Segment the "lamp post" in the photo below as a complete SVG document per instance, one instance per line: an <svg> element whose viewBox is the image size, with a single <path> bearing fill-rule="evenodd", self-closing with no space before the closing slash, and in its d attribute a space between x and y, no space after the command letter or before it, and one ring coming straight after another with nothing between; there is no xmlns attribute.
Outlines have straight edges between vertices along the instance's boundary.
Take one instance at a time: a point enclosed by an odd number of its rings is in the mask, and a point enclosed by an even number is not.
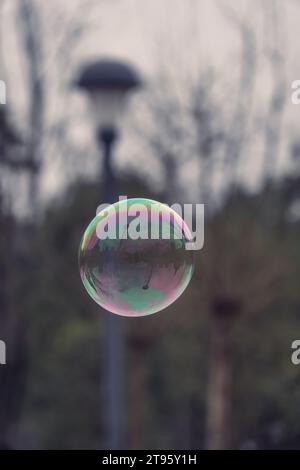
<svg viewBox="0 0 300 470"><path fill-rule="evenodd" d="M84 66L75 85L87 92L90 103L92 115L96 126L97 140L99 147L104 159L103 169L104 173L104 190L102 196L105 203L114 203L118 197L112 162L113 148L117 138L121 124L121 118L124 113L130 92L141 85L138 75L128 64L114 60L99 60ZM107 412L107 426L108 432L107 447L113 450L122 448L123 444L122 432L123 404L123 346L121 324L121 319L116 315L105 313L105 345L104 364L106 376L105 404Z"/></svg>

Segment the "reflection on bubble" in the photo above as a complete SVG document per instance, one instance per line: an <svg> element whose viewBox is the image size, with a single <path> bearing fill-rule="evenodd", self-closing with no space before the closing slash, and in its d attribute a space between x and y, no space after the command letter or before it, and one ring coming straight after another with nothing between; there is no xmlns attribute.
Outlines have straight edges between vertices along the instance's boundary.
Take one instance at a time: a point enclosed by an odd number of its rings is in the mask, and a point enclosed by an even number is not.
<svg viewBox="0 0 300 470"><path fill-rule="evenodd" d="M129 199L117 202L98 213L88 226L81 241L79 252L79 260L80 274L85 288L94 301L110 312L124 316L133 317L149 315L160 311L174 302L183 292L189 283L192 275L194 263L194 251L185 249L186 242L191 241L192 237L187 225L177 213L164 204L148 199Z"/></svg>

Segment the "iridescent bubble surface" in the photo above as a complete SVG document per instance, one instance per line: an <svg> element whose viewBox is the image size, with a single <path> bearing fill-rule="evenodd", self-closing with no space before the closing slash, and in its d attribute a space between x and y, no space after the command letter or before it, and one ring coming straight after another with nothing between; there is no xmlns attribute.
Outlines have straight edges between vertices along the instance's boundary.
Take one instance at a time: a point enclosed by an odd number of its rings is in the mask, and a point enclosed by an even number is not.
<svg viewBox="0 0 300 470"><path fill-rule="evenodd" d="M79 265L81 278L87 291L94 301L110 312L127 317L136 317L149 315L160 311L174 302L185 290L192 276L194 264L194 251L186 249L186 243L192 240L191 232L181 217L173 210L164 204L148 199L129 199L117 202L98 213L88 226L81 241L79 251Z"/></svg>

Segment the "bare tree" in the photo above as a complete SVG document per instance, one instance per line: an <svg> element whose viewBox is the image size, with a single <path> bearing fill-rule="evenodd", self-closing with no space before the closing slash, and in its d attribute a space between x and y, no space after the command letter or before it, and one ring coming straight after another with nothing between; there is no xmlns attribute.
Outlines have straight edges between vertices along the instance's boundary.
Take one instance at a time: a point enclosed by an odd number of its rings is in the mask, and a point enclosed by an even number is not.
<svg viewBox="0 0 300 470"><path fill-rule="evenodd" d="M19 4L19 21L24 40L24 49L28 71L29 120L28 134L28 139L26 143L26 151L27 157L35 171L31 172L30 183L30 194L29 199L33 215L37 213L38 205L38 169L41 164L42 146L44 123L44 98L43 61L43 40L40 21L39 12L33 0L22 0Z"/></svg>
<svg viewBox="0 0 300 470"><path fill-rule="evenodd" d="M231 9L223 6L222 9L225 16L239 32L241 49L240 56L240 76L237 91L236 105L229 126L225 132L223 163L224 169L224 178L227 184L231 184L236 185L238 181L238 173L241 163L243 155L243 151L247 142L249 128L249 124L252 106L256 72L256 38L252 27L248 23L247 19L241 18Z"/></svg>
<svg viewBox="0 0 300 470"><path fill-rule="evenodd" d="M259 234L260 229L253 220L251 226L243 223L232 232L229 227L232 221L223 219L228 217L228 213L222 217L216 218L209 224L206 247L202 257L203 265L203 275L201 288L201 298L210 313L210 343L209 376L207 391L207 419L206 444L208 449L227 449L233 446L233 375L235 351L235 329L238 321L242 316L255 315L261 312L277 298L276 287L281 281L287 269L283 256L278 252L274 257L274 252L261 244Z"/></svg>
<svg viewBox="0 0 300 470"><path fill-rule="evenodd" d="M282 130L282 126L286 101L287 88L285 66L286 58L286 37L285 28L284 7L280 0L263 2L263 7L265 18L266 30L270 32L270 46L267 46L267 53L271 69L271 80L273 84L273 88L270 97L267 113L265 119L265 145L263 163L263 175L267 180L275 174L279 156Z"/></svg>

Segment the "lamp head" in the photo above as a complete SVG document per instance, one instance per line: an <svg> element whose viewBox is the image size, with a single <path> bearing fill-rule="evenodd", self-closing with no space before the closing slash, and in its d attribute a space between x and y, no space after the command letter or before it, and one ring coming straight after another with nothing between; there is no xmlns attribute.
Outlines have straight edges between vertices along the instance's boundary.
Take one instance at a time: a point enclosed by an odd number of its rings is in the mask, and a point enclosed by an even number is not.
<svg viewBox="0 0 300 470"><path fill-rule="evenodd" d="M129 92L141 86L141 80L133 68L126 63L115 60L106 59L93 62L83 67L76 83L76 86L85 91L89 97L93 116L95 123L98 128L116 128L125 108Z"/></svg>

